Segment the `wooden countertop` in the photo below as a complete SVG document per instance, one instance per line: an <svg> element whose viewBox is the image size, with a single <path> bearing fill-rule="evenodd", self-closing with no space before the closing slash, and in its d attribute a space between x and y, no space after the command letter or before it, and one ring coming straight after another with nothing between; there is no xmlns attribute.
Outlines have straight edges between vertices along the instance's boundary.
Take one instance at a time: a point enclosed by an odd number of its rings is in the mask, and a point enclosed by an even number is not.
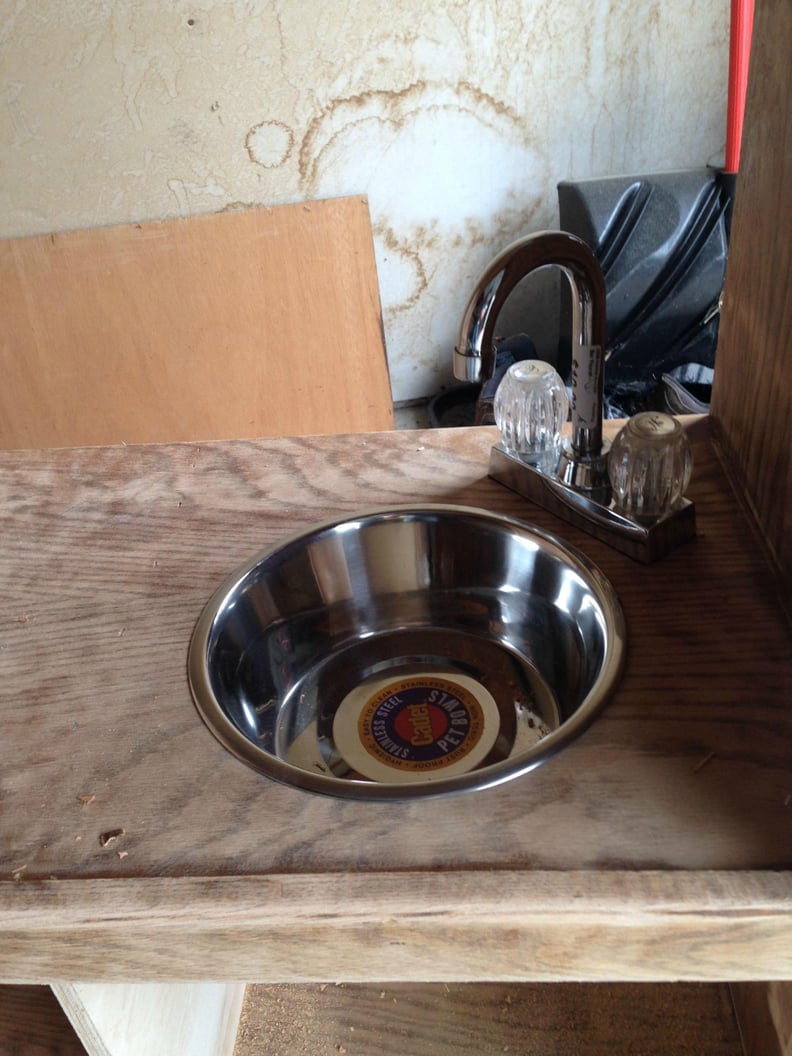
<svg viewBox="0 0 792 1056"><path fill-rule="evenodd" d="M689 425L697 462L689 494L697 504L699 537L654 566L641 566L487 479L487 459L496 430L481 428L172 445L0 453L0 730L0 979L17 982L80 979L362 980L792 978L792 651L774 577L758 536L725 480L705 419ZM335 801L275 784L233 759L204 727L190 698L185 659L194 622L217 584L253 553L308 525L341 512L424 500L475 505L525 518L585 551L614 583L628 620L629 654L623 681L606 711L578 741L533 773L495 789L456 798L382 804ZM116 829L124 833L103 846L101 836Z"/></svg>

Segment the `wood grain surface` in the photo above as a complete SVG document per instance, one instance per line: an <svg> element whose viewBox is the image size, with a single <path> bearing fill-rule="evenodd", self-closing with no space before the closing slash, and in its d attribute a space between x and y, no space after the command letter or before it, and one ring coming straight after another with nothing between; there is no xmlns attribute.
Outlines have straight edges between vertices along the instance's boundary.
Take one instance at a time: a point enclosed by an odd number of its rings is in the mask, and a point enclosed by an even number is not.
<svg viewBox="0 0 792 1056"><path fill-rule="evenodd" d="M792 1056L792 980L771 982L767 985L768 995L768 1003L775 1033L783 1056Z"/></svg>
<svg viewBox="0 0 792 1056"><path fill-rule="evenodd" d="M792 116L792 64L792 6L785 0L764 0L756 5L741 165L735 202L711 413L730 471L758 523L762 537L776 565L789 612L792 589L792 301L788 295L792 279ZM792 983L748 984L733 988L746 1056L792 1056Z"/></svg>
<svg viewBox="0 0 792 1056"><path fill-rule="evenodd" d="M711 411L729 455L730 465L755 512L789 590L792 585L792 335L792 240L792 108L789 101L792 97L792 7L787 0L762 0L756 7L740 171L734 211Z"/></svg>
<svg viewBox="0 0 792 1056"><path fill-rule="evenodd" d="M662 980L716 981L785 978L792 976L792 897L788 873L724 872L453 870L354 872L271 876L14 882L0 884L0 978L7 981L209 979L269 982L341 981Z"/></svg>
<svg viewBox="0 0 792 1056"><path fill-rule="evenodd" d="M502 1056L507 1053L523 1056L727 1056L743 1056L726 986L671 984L654 986L593 984L539 985L415 985L357 986L324 984L304 987L258 986L249 988L234 1056L318 1056Z"/></svg>
<svg viewBox="0 0 792 1056"><path fill-rule="evenodd" d="M48 986L35 986L0 986L0 1056L86 1056L85 1050Z"/></svg>
<svg viewBox="0 0 792 1056"><path fill-rule="evenodd" d="M0 241L0 369L0 447L23 448L351 432L393 427L393 411L383 340L377 276L367 201L360 196L149 223L140 223Z"/></svg>
<svg viewBox="0 0 792 1056"><path fill-rule="evenodd" d="M731 990L744 1048L744 1056L792 1056L792 981L776 981L772 982L746 982L732 985Z"/></svg>
<svg viewBox="0 0 792 1056"><path fill-rule="evenodd" d="M768 978L792 974L791 943L781 952L771 935L787 935L792 857L792 733L789 632L778 612L775 580L748 521L742 518L707 437L707 422L693 425L697 464L690 492L698 507L699 537L656 566L643 567L530 505L485 477L492 429L466 429L200 445L5 453L0 456L0 595L3 599L0 695L3 812L0 821L0 872L4 879L0 927L22 897L42 906L60 889L59 910L78 933L67 976L47 954L48 935L27 945L17 933L19 961L4 959L3 975L21 979L110 977L126 970L161 979L185 961L188 931L200 923L194 911L162 959L126 968L114 956L135 936L125 929L110 965L90 955L105 940L69 915L94 903L107 879L138 878L154 884L166 910L171 896L164 878L359 875L375 891L387 876L416 870L454 887L461 874L524 870L521 943L531 916L535 870L620 878L631 871L779 871L770 902L761 900L764 881L718 927L747 935L744 949L719 967L710 947L699 977L741 978L740 956L755 974L766 960ZM186 675L186 651L198 612L219 582L253 553L324 517L374 506L428 500L481 506L528 518L584 550L612 580L623 603L629 630L629 657L622 684L605 713L578 742L526 778L469 797L376 805L329 800L273 783L235 761L205 729L191 701ZM613 936L588 955L565 939L546 963L527 953L518 970L524 978L565 977L564 956L581 978L601 978L619 941ZM331 976L330 965L288 965L288 943L277 954L249 943L241 979ZM670 914L646 934L681 931L683 939L660 964L625 951L624 977L669 978L691 954L682 920ZM430 970L426 949L415 966L406 953L398 977ZM455 937L436 969L453 979ZM199 958L188 977L211 978L212 962ZM207 951L224 946L220 924L211 925ZM707 914L708 898L700 888L688 905ZM93 880L98 887L60 886L64 880ZM105 847L99 837L116 829L124 832ZM370 954L381 973L387 969L379 952Z"/></svg>

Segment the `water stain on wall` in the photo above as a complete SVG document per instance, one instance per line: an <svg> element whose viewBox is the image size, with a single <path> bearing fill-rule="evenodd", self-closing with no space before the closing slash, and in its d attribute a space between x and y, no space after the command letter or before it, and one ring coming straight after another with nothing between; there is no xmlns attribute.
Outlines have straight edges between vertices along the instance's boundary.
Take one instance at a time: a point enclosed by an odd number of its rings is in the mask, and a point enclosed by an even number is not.
<svg viewBox="0 0 792 1056"><path fill-rule="evenodd" d="M306 197L322 197L342 180L349 187L388 188L384 193L370 193L373 227L395 393L410 395L433 389L448 371L451 357L437 354L437 334L447 333L449 345L470 286L501 227L508 232L504 239L511 242L515 224L525 223L526 202L535 203L536 195L520 188L523 170L547 164L533 128L512 106L467 78L453 81L419 78L397 89L368 91L332 99L309 121L297 154L300 189ZM449 299L448 287L457 292Z"/></svg>
<svg viewBox="0 0 792 1056"><path fill-rule="evenodd" d="M421 251L427 247L418 240L411 238L407 240L400 239L394 230L386 222L380 221L373 224L373 235L380 245L385 255L383 259L388 263L388 254L396 255L400 261L402 276L401 287L398 300L393 301L388 305L387 314L391 316L408 311L416 305L429 286Z"/></svg>
<svg viewBox="0 0 792 1056"><path fill-rule="evenodd" d="M378 126L384 126L389 136L395 136L419 118L431 114L440 124L450 112L464 115L474 123L506 136L509 141L517 141L528 147L534 145L520 115L508 105L466 80L452 84L442 81L418 80L398 90L375 90L332 100L309 124L302 141L299 153L299 174L304 191L315 193L321 176L323 159L341 139L349 135L352 130L371 122Z"/></svg>
<svg viewBox="0 0 792 1056"><path fill-rule="evenodd" d="M291 128L283 122L275 120L266 120L252 127L245 138L245 147L251 161L265 168L276 168L285 163L291 155L294 143L294 134Z"/></svg>

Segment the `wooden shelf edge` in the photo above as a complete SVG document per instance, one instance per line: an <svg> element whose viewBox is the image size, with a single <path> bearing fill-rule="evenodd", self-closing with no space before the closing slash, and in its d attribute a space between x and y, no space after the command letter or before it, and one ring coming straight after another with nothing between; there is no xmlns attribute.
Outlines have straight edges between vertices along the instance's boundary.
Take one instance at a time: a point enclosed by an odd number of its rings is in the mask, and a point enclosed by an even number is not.
<svg viewBox="0 0 792 1056"><path fill-rule="evenodd" d="M215 979L263 982L360 981L462 981L673 980L725 981L792 978L792 885L786 872L539 872L475 870L454 875L421 872L209 877L54 880L0 883L0 979L11 982L188 980Z"/></svg>

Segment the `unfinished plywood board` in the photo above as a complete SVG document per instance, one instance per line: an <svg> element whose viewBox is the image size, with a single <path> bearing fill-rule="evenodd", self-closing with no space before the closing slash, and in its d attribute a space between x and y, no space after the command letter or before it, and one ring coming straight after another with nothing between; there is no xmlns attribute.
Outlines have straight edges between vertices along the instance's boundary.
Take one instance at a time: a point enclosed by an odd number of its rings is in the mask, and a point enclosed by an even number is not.
<svg viewBox="0 0 792 1056"><path fill-rule="evenodd" d="M389 429L394 421L381 327L380 305L367 201L357 197L271 208L238 211L187 219L77 231L0 242L0 448L22 448L295 435Z"/></svg>
<svg viewBox="0 0 792 1056"><path fill-rule="evenodd" d="M170 983L148 984L63 984L53 985L53 990L90 1056L174 1056L232 1056L245 989L241 984L204 983L190 984Z"/></svg>

